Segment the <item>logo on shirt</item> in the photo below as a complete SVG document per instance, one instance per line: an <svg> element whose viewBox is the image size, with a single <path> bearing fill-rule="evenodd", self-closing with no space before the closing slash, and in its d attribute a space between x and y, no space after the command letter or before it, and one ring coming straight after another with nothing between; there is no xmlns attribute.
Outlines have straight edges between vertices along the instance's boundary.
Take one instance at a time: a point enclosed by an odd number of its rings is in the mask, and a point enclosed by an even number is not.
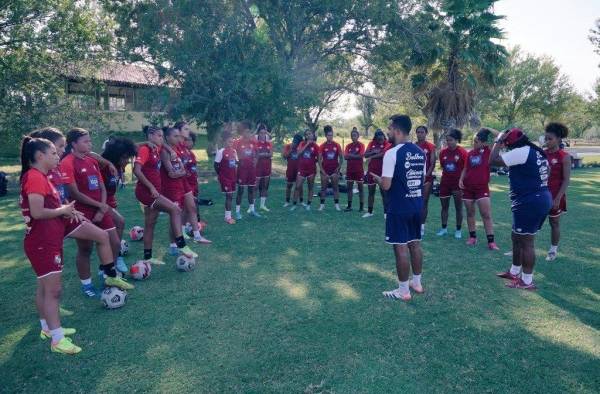
<svg viewBox="0 0 600 394"><path fill-rule="evenodd" d="M446 163L444 167L448 172L452 172L456 171L456 167L455 163Z"/></svg>
<svg viewBox="0 0 600 394"><path fill-rule="evenodd" d="M54 262L55 264L60 266L62 262L62 259L60 255L55 255L54 258Z"/></svg>
<svg viewBox="0 0 600 394"><path fill-rule="evenodd" d="M479 156L471 156L470 158L470 162L472 166L479 166L482 162L482 157L478 155Z"/></svg>
<svg viewBox="0 0 600 394"><path fill-rule="evenodd" d="M333 160L335 157L335 152L327 152L327 159L329 160Z"/></svg>
<svg viewBox="0 0 600 394"><path fill-rule="evenodd" d="M236 166L236 160L232 159L231 158L228 162L229 164L229 168L235 168Z"/></svg>
<svg viewBox="0 0 600 394"><path fill-rule="evenodd" d="M312 148L311 151L308 151L308 150L303 153L303 157L307 159L311 158Z"/></svg>
<svg viewBox="0 0 600 394"><path fill-rule="evenodd" d="M99 188L99 180L97 176L95 175L91 175L89 176L88 177L88 190L92 191L100 189Z"/></svg>

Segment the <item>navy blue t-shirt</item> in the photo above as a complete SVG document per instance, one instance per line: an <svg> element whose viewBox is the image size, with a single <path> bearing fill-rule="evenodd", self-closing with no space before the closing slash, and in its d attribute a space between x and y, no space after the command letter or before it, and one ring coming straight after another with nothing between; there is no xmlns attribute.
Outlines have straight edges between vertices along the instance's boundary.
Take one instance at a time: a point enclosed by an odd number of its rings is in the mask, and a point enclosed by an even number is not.
<svg viewBox="0 0 600 394"><path fill-rule="evenodd" d="M386 213L393 214L420 213L423 205L423 186L425 173L426 157L425 153L416 145L411 142L397 145L387 151L384 155L382 177L387 177L392 178L391 188L386 192L387 207L386 205Z"/></svg>

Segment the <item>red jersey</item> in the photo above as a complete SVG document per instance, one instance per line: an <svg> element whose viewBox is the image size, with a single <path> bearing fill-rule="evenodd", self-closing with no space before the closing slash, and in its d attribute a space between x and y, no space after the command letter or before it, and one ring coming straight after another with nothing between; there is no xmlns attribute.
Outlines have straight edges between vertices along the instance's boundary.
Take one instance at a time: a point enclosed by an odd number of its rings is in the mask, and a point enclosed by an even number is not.
<svg viewBox="0 0 600 394"><path fill-rule="evenodd" d="M240 138L234 141L234 149L236 150L240 168L252 167L255 165L254 161L257 156L257 141L253 139L249 140L245 140Z"/></svg>
<svg viewBox="0 0 600 394"><path fill-rule="evenodd" d="M458 182L462 171L465 165L467 158L467 151L458 145L453 151L448 148L443 148L440 152L440 162L442 169L442 182Z"/></svg>
<svg viewBox="0 0 600 394"><path fill-rule="evenodd" d="M135 162L141 165L141 171L148 180L159 192L161 189L161 179L160 170L161 166L160 153L160 147L151 147L147 145L143 145L138 148L138 150ZM141 187L146 187L138 180L137 186Z"/></svg>
<svg viewBox="0 0 600 394"><path fill-rule="evenodd" d="M550 167L550 172L548 182L548 187L553 195L553 196L557 193L560 188L562 184L564 179L563 174L563 164L564 160L569 154L562 149L560 149L555 152L551 152L548 150L544 150Z"/></svg>
<svg viewBox="0 0 600 394"><path fill-rule="evenodd" d="M108 166L101 169L102 176L104 180L104 183L106 191L106 200L107 204L113 208L117 207L115 195L119 184L119 177L112 175Z"/></svg>
<svg viewBox="0 0 600 394"><path fill-rule="evenodd" d="M272 143L269 141L261 141L259 140L254 142L256 147L257 153L272 153ZM258 157L257 168L262 168L271 167L272 161L272 157Z"/></svg>
<svg viewBox="0 0 600 394"><path fill-rule="evenodd" d="M298 149L295 150L297 151L292 152L292 144L290 143L285 145L283 151L283 156L286 157L287 163L288 166L293 165L297 165L298 163L299 158Z"/></svg>
<svg viewBox="0 0 600 394"><path fill-rule="evenodd" d="M484 146L483 148L470 150L467 155L465 176L463 182L466 187L473 186L485 186L489 185L490 175L489 157L491 152L488 146Z"/></svg>
<svg viewBox="0 0 600 394"><path fill-rule="evenodd" d="M326 141L319 148L319 154L321 155L323 168L328 174L334 171L339 165L339 157L342 152L341 146L337 142L333 141L332 142Z"/></svg>
<svg viewBox="0 0 600 394"><path fill-rule="evenodd" d="M173 195L169 192L179 192L184 193L186 189L184 182L187 183L186 177L172 178L169 175L165 165L161 165L160 173L161 177L161 189L163 193L169 195ZM170 156L170 163L174 171L179 172L185 169L183 162L176 148L172 148L170 151L168 148L162 148L168 150L166 151Z"/></svg>
<svg viewBox="0 0 600 394"><path fill-rule="evenodd" d="M364 161L363 156L364 156L365 148L364 144L358 141L355 143L353 142L345 146L345 155L351 154L355 155L359 155L362 157L359 159L347 159L347 172L354 172L362 170Z"/></svg>
<svg viewBox="0 0 600 394"><path fill-rule="evenodd" d="M310 142L307 147L302 153L299 157L299 170L306 173L316 173L316 165L318 158L320 147L314 142ZM305 145L308 145L303 140L298 147L298 151L302 150Z"/></svg>
<svg viewBox="0 0 600 394"><path fill-rule="evenodd" d="M69 184L76 183L79 192L96 201L102 201L102 191L100 186L100 182L104 182L98 162L94 158L87 156L80 158L71 153L64 157L61 162L61 170L65 176L65 181ZM80 210L91 209L98 209L95 207L89 206L77 201L75 205L76 209Z"/></svg>
<svg viewBox="0 0 600 394"><path fill-rule="evenodd" d="M237 153L235 149L226 147L218 150L215 156L215 162L219 164L219 171L218 176L219 180L223 180L234 181L237 179L237 164L238 160Z"/></svg>
<svg viewBox="0 0 600 394"><path fill-rule="evenodd" d="M187 180L189 185L195 190L197 190L198 186L197 160L195 154L192 150L188 150L189 154L187 162L184 162L185 167L188 174Z"/></svg>
<svg viewBox="0 0 600 394"><path fill-rule="evenodd" d="M69 182L68 177L61 169L61 162L57 167L53 169L48 172L47 177L53 185L59 194L62 203L65 203L69 201L69 194L66 186Z"/></svg>
<svg viewBox="0 0 600 394"><path fill-rule="evenodd" d="M423 150L423 151L426 155L426 171L429 171L429 167L431 166L431 158L434 153L435 153L436 149L436 145L426 140L422 142L417 142L416 145Z"/></svg>
<svg viewBox="0 0 600 394"><path fill-rule="evenodd" d="M53 209L61 207L61 203L59 194L45 174L34 168L27 171L22 177L21 184L20 207L26 225L25 240L25 249L30 252L35 252L35 248L44 248L62 250L65 227L65 222L61 216L50 219L35 219L31 216L28 197L29 194L37 194L43 196L44 200L44 208Z"/></svg>
<svg viewBox="0 0 600 394"><path fill-rule="evenodd" d="M392 147L392 144L387 141L385 141L381 144L376 141L372 140L368 145L366 151L374 151L377 153L384 153ZM372 172L377 175L381 175L383 166L383 155L382 157L374 158L369 159L368 168L368 173Z"/></svg>

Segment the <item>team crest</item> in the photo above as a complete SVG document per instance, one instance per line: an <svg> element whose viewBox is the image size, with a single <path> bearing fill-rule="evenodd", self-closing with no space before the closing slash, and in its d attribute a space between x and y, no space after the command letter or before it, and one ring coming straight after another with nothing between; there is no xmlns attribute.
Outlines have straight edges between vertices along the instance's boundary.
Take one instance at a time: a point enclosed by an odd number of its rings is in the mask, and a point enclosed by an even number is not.
<svg viewBox="0 0 600 394"><path fill-rule="evenodd" d="M55 255L54 259L54 263L57 265L61 265L62 259L60 255Z"/></svg>

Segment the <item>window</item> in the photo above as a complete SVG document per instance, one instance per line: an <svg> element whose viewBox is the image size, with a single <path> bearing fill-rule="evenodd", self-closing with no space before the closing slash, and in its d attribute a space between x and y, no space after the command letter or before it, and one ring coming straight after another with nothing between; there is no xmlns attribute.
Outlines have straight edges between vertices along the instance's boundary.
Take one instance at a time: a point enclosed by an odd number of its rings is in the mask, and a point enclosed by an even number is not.
<svg viewBox="0 0 600 394"><path fill-rule="evenodd" d="M122 97L116 96L109 96L109 110L112 111L122 111L126 110L125 99L125 97L121 96Z"/></svg>

